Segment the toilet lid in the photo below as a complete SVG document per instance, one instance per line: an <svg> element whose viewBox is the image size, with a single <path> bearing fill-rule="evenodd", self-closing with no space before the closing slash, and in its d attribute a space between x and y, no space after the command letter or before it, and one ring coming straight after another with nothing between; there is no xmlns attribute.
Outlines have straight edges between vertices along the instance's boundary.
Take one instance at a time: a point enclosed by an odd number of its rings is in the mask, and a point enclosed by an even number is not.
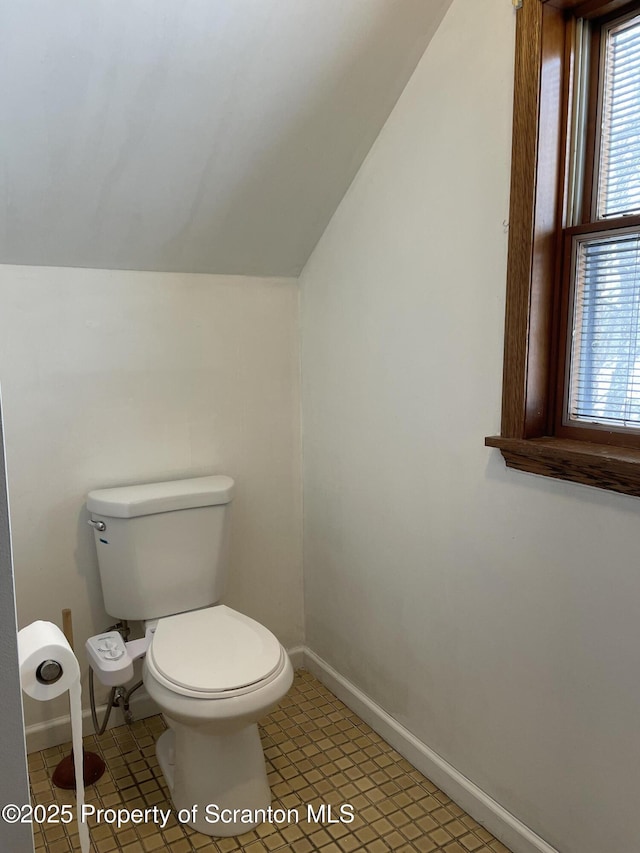
<svg viewBox="0 0 640 853"><path fill-rule="evenodd" d="M223 605L161 618L158 623L148 654L155 669L165 678L180 688L210 695L236 690L266 679L282 664L282 648L276 637L266 628L251 618Z"/></svg>

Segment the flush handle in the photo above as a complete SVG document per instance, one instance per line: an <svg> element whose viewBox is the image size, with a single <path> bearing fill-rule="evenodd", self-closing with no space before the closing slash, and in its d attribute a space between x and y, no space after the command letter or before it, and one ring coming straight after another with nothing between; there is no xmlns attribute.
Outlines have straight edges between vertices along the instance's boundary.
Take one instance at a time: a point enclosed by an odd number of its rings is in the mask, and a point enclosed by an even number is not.
<svg viewBox="0 0 640 853"><path fill-rule="evenodd" d="M106 529L106 524L102 521L96 521L92 519L88 519L88 524L98 531L103 533Z"/></svg>

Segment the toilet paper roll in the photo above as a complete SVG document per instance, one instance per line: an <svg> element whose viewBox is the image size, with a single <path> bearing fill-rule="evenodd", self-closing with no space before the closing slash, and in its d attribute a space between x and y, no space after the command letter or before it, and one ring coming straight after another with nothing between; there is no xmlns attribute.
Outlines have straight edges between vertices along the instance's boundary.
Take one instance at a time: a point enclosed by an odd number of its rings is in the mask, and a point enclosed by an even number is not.
<svg viewBox="0 0 640 853"><path fill-rule="evenodd" d="M62 631L53 622L37 621L18 631L18 648L21 683L23 690L34 699L44 701L58 697L69 690L72 684L79 681L80 675L79 664Z"/></svg>
<svg viewBox="0 0 640 853"><path fill-rule="evenodd" d="M90 845L88 826L81 820L84 798L81 691L79 664L65 636L55 624L44 621L37 621L18 631L18 650L21 684L24 691L35 700L44 701L55 698L68 691L69 695L76 790L78 829L82 853L89 853Z"/></svg>

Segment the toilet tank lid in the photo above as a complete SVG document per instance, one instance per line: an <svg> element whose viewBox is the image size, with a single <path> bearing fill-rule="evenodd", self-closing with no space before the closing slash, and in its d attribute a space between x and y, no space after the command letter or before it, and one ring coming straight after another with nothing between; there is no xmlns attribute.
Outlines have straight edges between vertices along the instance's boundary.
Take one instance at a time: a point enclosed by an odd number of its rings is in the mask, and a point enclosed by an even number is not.
<svg viewBox="0 0 640 853"><path fill-rule="evenodd" d="M232 478L222 475L213 475L204 477L96 490L89 492L87 499L87 507L90 512L109 517L128 518L177 510L224 504L231 502L234 483Z"/></svg>

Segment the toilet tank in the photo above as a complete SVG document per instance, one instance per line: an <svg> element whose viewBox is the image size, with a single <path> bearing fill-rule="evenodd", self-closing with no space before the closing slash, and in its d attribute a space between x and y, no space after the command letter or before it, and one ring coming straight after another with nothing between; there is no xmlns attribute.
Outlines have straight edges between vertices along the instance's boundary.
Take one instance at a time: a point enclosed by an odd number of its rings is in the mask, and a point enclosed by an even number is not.
<svg viewBox="0 0 640 853"><path fill-rule="evenodd" d="M94 531L105 610L117 619L138 620L157 618L211 605L219 601L223 593L227 574L227 552L229 511L234 482L230 477L219 475L181 480L98 490L88 493L87 504Z"/></svg>

